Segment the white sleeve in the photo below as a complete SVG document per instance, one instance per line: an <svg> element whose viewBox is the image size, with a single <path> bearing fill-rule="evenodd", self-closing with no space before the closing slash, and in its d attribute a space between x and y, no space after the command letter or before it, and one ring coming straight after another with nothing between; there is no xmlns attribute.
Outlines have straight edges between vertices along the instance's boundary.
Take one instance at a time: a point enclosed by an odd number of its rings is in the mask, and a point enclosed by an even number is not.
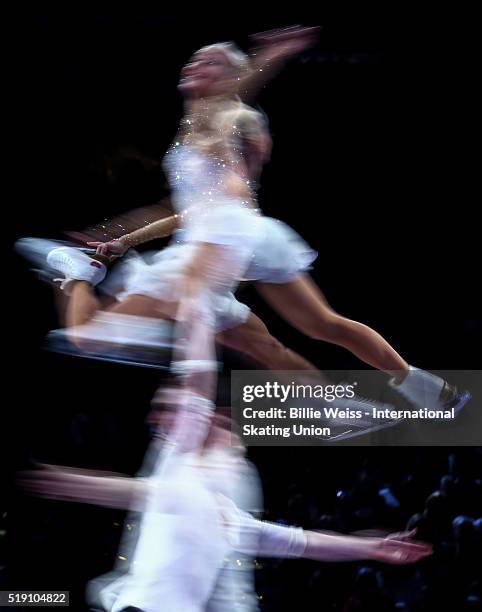
<svg viewBox="0 0 482 612"><path fill-rule="evenodd" d="M302 556L305 551L307 543L307 539L303 529L291 526L287 526L269 522L257 520L249 514L240 512L239 517L240 521L239 526L239 541L236 548L241 552L248 554L257 555L265 557L284 558L297 558Z"/></svg>

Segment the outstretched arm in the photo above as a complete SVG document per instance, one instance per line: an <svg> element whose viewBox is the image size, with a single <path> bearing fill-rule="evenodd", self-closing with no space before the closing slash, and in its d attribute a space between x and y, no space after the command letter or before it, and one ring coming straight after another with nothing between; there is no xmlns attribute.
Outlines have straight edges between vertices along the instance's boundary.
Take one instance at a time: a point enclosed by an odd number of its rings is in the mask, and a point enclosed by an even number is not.
<svg viewBox="0 0 482 612"><path fill-rule="evenodd" d="M105 219L98 223L89 226L83 230L79 231L71 231L65 232L69 237L79 242L87 243L89 241L107 242L134 231L137 229L150 224L156 221L173 215L171 200L168 195L154 204L138 207L121 213L111 218Z"/></svg>
<svg viewBox="0 0 482 612"><path fill-rule="evenodd" d="M150 241L159 238L163 238L172 234L179 226L179 216L175 214L158 220L108 242L90 241L86 244L97 248L97 254L104 255L122 255L130 248Z"/></svg>
<svg viewBox="0 0 482 612"><path fill-rule="evenodd" d="M428 544L410 540L411 532L403 533L395 537L380 538L376 537L363 537L327 534L314 531L306 531L307 543L302 557L322 561L347 561L370 560L393 564L403 564L416 562L432 554L432 547Z"/></svg>
<svg viewBox="0 0 482 612"><path fill-rule="evenodd" d="M46 465L44 469L21 473L17 481L20 487L28 493L52 499L93 504L113 508L138 510L143 511L151 487L146 480L128 477L111 477L95 475L93 471L83 471L79 469L61 468L51 469Z"/></svg>
<svg viewBox="0 0 482 612"><path fill-rule="evenodd" d="M400 564L415 562L431 554L432 550L431 546L422 542L417 542L410 539L415 532L405 532L384 538L372 537L361 537L312 531L257 520L247 513L242 513L239 528L240 538L239 551L268 557L289 558L307 558L320 561L339 561L374 560L387 563Z"/></svg>
<svg viewBox="0 0 482 612"><path fill-rule="evenodd" d="M125 253L129 247L144 243L154 239L167 237L173 233L179 224L179 216L173 213L170 197L166 197L155 204L141 207L128 211L78 232L66 232L69 237L79 242L96 247L99 254L106 255L119 256Z"/></svg>
<svg viewBox="0 0 482 612"><path fill-rule="evenodd" d="M254 45L250 53L250 68L239 78L237 94L243 99L248 101L253 99L259 92L262 87L279 73L288 59L304 51L314 44L319 31L319 27L310 27L293 26L286 28L269 31L256 34L251 37Z"/></svg>

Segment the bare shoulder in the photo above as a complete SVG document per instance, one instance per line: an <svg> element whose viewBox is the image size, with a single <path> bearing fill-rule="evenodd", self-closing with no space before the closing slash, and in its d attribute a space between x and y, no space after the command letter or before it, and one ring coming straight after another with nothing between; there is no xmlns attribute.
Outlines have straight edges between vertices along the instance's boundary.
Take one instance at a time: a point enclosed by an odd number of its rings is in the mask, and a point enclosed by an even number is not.
<svg viewBox="0 0 482 612"><path fill-rule="evenodd" d="M237 131L242 135L268 130L266 117L261 112L245 103L240 100L225 109L220 115L220 127L227 128Z"/></svg>

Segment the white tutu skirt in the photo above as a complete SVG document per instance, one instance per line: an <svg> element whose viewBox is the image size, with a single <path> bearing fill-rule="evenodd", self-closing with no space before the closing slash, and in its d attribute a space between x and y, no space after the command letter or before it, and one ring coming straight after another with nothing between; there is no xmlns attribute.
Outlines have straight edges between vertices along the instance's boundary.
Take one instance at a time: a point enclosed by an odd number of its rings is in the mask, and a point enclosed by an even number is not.
<svg viewBox="0 0 482 612"><path fill-rule="evenodd" d="M214 244L227 247L238 253L251 254L264 237L263 219L258 210L250 207L241 200L226 199L213 202L207 202L199 211L199 206L192 213L188 212L183 218L182 241L190 243L200 242Z"/></svg>
<svg viewBox="0 0 482 612"><path fill-rule="evenodd" d="M310 268L318 254L301 237L285 223L272 218L259 216L249 209L232 207L217 216L217 211L209 210L210 219L215 224L203 224L196 228L188 226L176 234L172 243L163 250L140 255L131 249L100 287L121 301L132 294L142 295L163 301L174 302L179 299L179 279L187 264L191 262L196 248L195 242L207 242L226 246L233 255L232 263L241 269L238 280L261 281L275 283L289 282ZM250 314L250 309L236 299L232 291L213 292L212 303L216 318L216 331L222 331L243 324Z"/></svg>
<svg viewBox="0 0 482 612"><path fill-rule="evenodd" d="M141 295L167 302L173 302L178 301L179 279L186 265L190 262L194 252L195 246L188 243L173 243L161 251L146 253L142 255L132 250L121 260L101 286L104 292L114 296L120 301L124 300L130 295ZM213 293L212 301L215 317L215 328L217 332L232 328L242 324L246 321L250 313L249 307L235 299L233 292Z"/></svg>
<svg viewBox="0 0 482 612"><path fill-rule="evenodd" d="M186 242L207 242L226 246L236 251L247 262L244 273L240 280L259 281L278 283L289 282L301 273L308 271L318 254L290 226L279 220L270 217L260 216L258 212L244 206L236 201L228 201L212 208L207 207L203 217L203 223L191 224L188 217L185 229L180 234L179 240Z"/></svg>
<svg viewBox="0 0 482 612"><path fill-rule="evenodd" d="M318 255L291 227L279 220L268 217L262 217L263 240L254 251L253 255L245 274L243 280L268 282L273 283L285 283L292 280L302 273L307 272Z"/></svg>

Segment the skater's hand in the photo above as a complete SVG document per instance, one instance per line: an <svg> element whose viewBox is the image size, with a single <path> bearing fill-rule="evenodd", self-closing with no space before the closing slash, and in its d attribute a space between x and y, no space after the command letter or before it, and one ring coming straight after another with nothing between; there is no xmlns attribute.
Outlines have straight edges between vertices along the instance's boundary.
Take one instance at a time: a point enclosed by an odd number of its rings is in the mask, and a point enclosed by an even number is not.
<svg viewBox="0 0 482 612"><path fill-rule="evenodd" d="M431 545L425 542L417 541L411 539L416 530L394 534L384 538L370 538L370 542L373 554L371 558L378 561L393 564L404 564L416 562L432 554L433 550Z"/></svg>
<svg viewBox="0 0 482 612"><path fill-rule="evenodd" d="M250 37L256 48L270 47L277 54L286 55L294 55L300 53L305 50L314 45L321 27L305 27L297 25L289 27L271 30L255 34Z"/></svg>
<svg viewBox="0 0 482 612"><path fill-rule="evenodd" d="M304 51L315 44L320 27L305 27L296 25L287 28L272 30L255 34L250 37L252 44L250 55L249 69L238 77L235 83L236 93L244 100L253 100L264 85L272 79L282 68L286 60Z"/></svg>
<svg viewBox="0 0 482 612"><path fill-rule="evenodd" d="M108 256L121 256L127 251L129 247L120 239L117 239L106 242L99 242L95 241L91 242L87 242L88 245L96 248L96 253L101 255Z"/></svg>

